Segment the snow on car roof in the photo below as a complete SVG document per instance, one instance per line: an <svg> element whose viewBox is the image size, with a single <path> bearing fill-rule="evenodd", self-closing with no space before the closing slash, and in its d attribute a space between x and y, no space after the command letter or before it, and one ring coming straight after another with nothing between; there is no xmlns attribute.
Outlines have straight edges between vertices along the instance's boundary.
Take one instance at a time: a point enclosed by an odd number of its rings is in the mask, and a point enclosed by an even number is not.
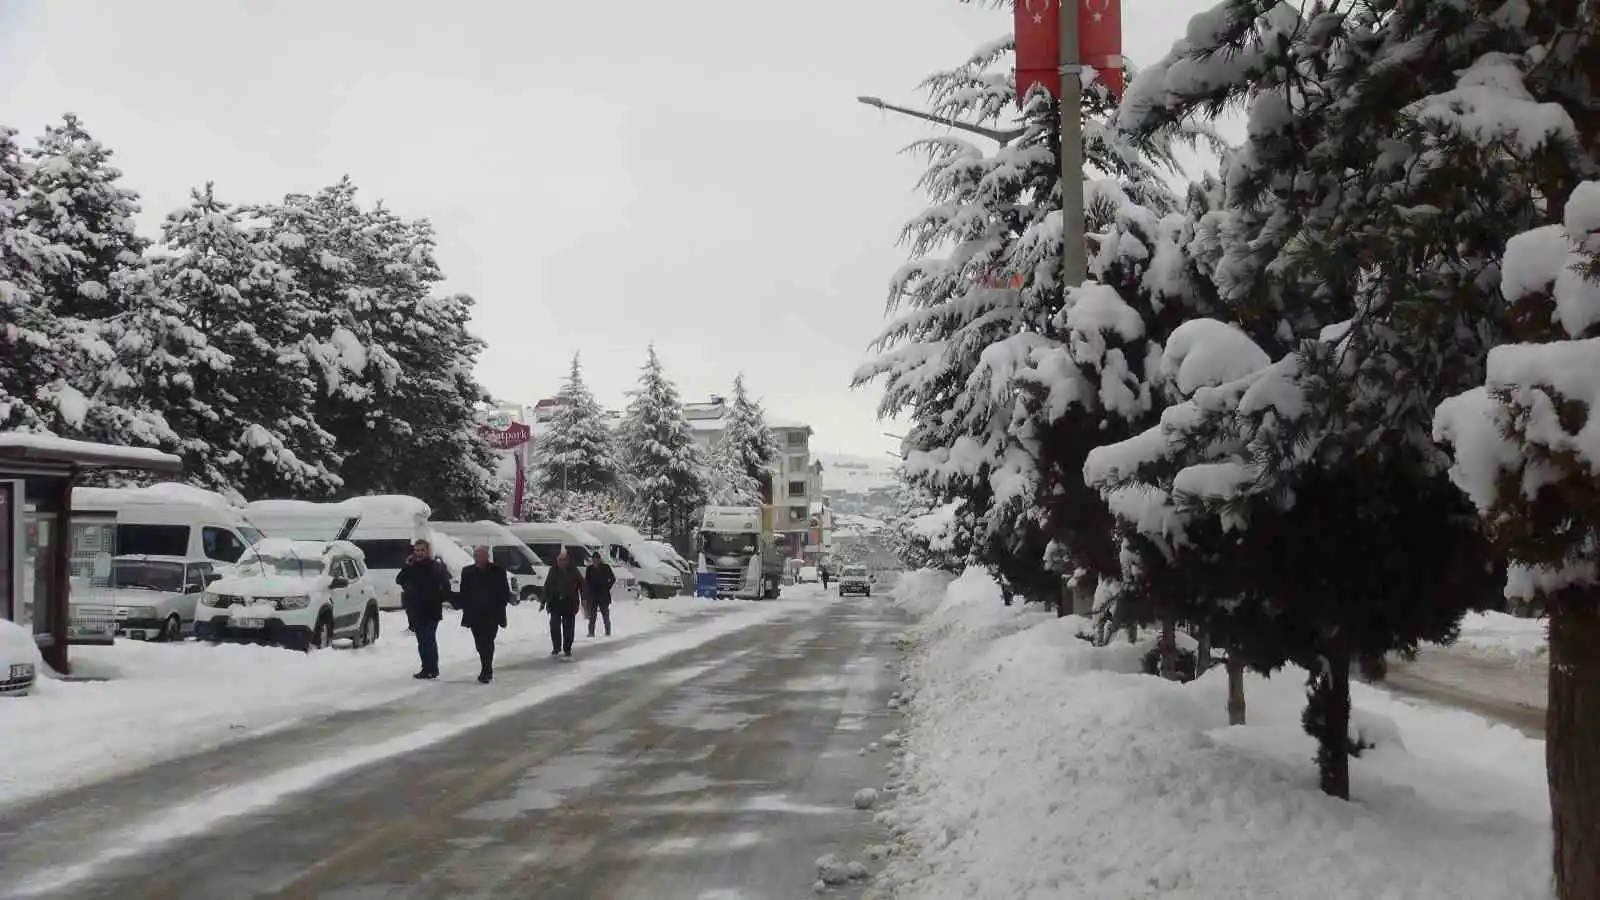
<svg viewBox="0 0 1600 900"><path fill-rule="evenodd" d="M248 551L258 557L293 559L308 561L318 560L335 551L359 559L364 559L364 553L359 547L347 541L317 541L264 537Z"/></svg>
<svg viewBox="0 0 1600 900"><path fill-rule="evenodd" d="M425 522L432 516L431 507L424 501L408 495L370 495L328 503L294 500L259 500L246 504L244 508L247 513L254 511L266 513L290 513L311 516L327 516L336 515L380 519L392 519L418 523Z"/></svg>
<svg viewBox="0 0 1600 900"><path fill-rule="evenodd" d="M114 562L121 561L144 562L166 562L179 564L209 562L206 558L177 555L143 554L120 554L112 558Z"/></svg>

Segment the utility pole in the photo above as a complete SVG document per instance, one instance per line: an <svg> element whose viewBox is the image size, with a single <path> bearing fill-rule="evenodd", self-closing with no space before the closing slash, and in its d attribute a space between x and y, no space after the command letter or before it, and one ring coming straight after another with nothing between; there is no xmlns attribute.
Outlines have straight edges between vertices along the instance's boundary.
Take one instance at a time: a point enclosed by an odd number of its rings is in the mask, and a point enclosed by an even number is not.
<svg viewBox="0 0 1600 900"><path fill-rule="evenodd" d="M1060 149L1063 244L1062 249L1063 291L1080 286L1087 276L1083 182L1082 116L1082 77L1079 56L1079 18L1083 0L1072 0L1069 7L1067 0L1059 0Z"/></svg>

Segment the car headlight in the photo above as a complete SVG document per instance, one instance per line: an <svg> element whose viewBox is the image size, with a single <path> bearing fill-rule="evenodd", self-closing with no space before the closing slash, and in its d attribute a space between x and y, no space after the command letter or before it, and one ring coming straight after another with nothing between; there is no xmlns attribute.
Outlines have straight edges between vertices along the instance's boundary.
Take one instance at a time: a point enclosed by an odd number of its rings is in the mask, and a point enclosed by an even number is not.
<svg viewBox="0 0 1600 900"><path fill-rule="evenodd" d="M309 595L293 595L275 599L275 607L280 610L302 609L307 607L310 603L310 599Z"/></svg>
<svg viewBox="0 0 1600 900"><path fill-rule="evenodd" d="M201 605L208 607L215 607L219 605L218 595L210 591L206 591L201 594L199 601Z"/></svg>
<svg viewBox="0 0 1600 900"><path fill-rule="evenodd" d="M154 617L156 613L156 609L151 606L128 606L126 607L117 607L115 611L115 616L120 619L129 618L150 618Z"/></svg>

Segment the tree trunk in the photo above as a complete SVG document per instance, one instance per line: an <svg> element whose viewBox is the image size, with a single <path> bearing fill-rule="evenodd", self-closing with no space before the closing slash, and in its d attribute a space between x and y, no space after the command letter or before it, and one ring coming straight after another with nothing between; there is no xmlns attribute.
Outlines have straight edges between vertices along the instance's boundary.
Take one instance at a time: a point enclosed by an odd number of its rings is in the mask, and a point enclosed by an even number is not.
<svg viewBox="0 0 1600 900"><path fill-rule="evenodd" d="M1057 618L1065 617L1068 613L1068 605L1072 598L1073 590L1070 577L1062 576L1060 580L1059 590L1056 605L1056 614Z"/></svg>
<svg viewBox="0 0 1600 900"><path fill-rule="evenodd" d="M1547 772L1554 833L1553 858L1558 900L1600 900L1600 588L1568 592L1551 607L1549 639L1550 651L1546 735Z"/></svg>
<svg viewBox="0 0 1600 900"><path fill-rule="evenodd" d="M1197 641L1196 660L1194 670L1194 677L1197 681L1210 666L1212 661L1211 656L1212 650L1209 630L1203 627L1195 629L1194 637Z"/></svg>
<svg viewBox="0 0 1600 900"><path fill-rule="evenodd" d="M1227 709L1230 726L1246 724L1246 704L1244 682L1245 664L1235 653L1230 651L1225 663L1228 684Z"/></svg>
<svg viewBox="0 0 1600 900"><path fill-rule="evenodd" d="M1089 619L1094 616L1094 600L1097 590L1099 578L1094 572L1086 572L1076 580L1073 593L1073 614Z"/></svg>
<svg viewBox="0 0 1600 900"><path fill-rule="evenodd" d="M1159 644L1159 671L1160 677L1166 680L1175 680L1177 676L1177 655L1176 626L1174 620L1170 618L1162 618L1161 623L1161 634Z"/></svg>

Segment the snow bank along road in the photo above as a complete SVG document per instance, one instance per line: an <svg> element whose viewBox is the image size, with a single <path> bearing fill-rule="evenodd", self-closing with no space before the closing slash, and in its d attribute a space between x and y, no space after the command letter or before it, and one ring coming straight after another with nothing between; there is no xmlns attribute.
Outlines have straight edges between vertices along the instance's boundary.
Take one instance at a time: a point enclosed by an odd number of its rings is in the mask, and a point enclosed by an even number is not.
<svg viewBox="0 0 1600 900"><path fill-rule="evenodd" d="M0 896L155 898L319 897L329 900L492 897L690 898L802 896L810 889L817 857L883 839L870 816L851 807L855 790L882 782L882 758L860 752L891 726L886 700L898 682L889 666L900 615L883 599L837 601L813 596L688 621L630 644L590 645L573 666L539 659L497 669L493 685L440 681L428 702L345 713L0 812Z"/></svg>

